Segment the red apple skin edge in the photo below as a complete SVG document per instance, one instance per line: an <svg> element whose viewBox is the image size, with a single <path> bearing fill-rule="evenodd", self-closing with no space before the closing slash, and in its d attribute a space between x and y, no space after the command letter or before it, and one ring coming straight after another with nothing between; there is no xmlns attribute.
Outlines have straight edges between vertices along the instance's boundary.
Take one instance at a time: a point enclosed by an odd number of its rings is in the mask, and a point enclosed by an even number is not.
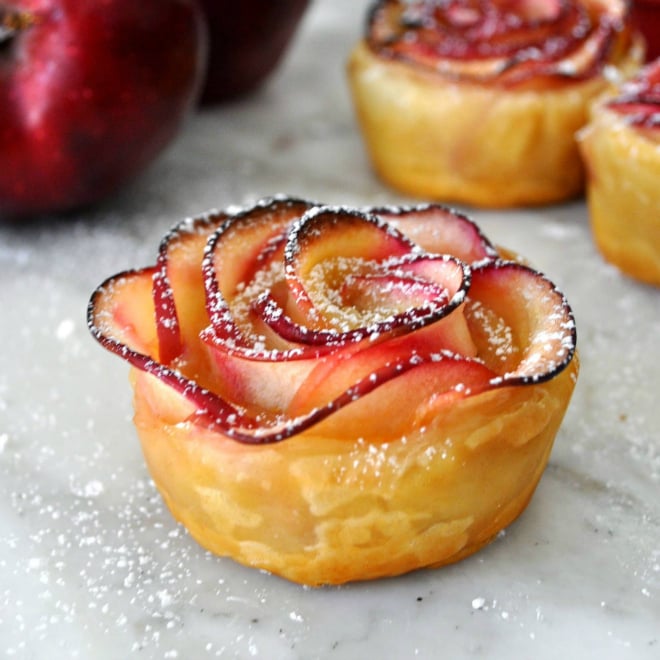
<svg viewBox="0 0 660 660"><path fill-rule="evenodd" d="M200 0L209 27L210 45L207 76L202 95L202 105L210 105L238 98L256 89L278 66L309 4L309 0L240 0Z"/></svg>
<svg viewBox="0 0 660 660"><path fill-rule="evenodd" d="M203 79L207 52L207 32L197 0L13 0L0 0L0 201L0 220L67 211L91 204L112 194L144 170L174 138L188 113L195 107Z"/></svg>

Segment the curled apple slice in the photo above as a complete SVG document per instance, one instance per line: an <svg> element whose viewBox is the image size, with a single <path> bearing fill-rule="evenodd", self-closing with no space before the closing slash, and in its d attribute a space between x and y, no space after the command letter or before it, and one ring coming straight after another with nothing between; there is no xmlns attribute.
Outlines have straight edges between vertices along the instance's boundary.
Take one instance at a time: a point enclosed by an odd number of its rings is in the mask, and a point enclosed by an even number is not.
<svg viewBox="0 0 660 660"><path fill-rule="evenodd" d="M475 551L522 511L539 479L575 383L575 325L567 302L546 277L519 263L504 260L469 219L438 206L362 210L321 206L302 200L274 198L237 213L215 213L177 226L161 243L155 266L110 277L92 294L88 314L91 333L104 347L131 363L137 427L152 475L172 511L206 548L307 584L337 583L404 572L413 568L452 562ZM492 486L492 496L482 496L486 478Z"/></svg>
<svg viewBox="0 0 660 660"><path fill-rule="evenodd" d="M88 324L92 335L102 346L126 360L131 366L153 376L189 401L198 412L210 413L218 420L225 418L234 421L239 414L237 410L195 381L187 377L175 367L162 364L155 356L160 355L156 308L153 296L153 283L158 271L155 267L121 273L105 281L95 291L88 306Z"/></svg>
<svg viewBox="0 0 660 660"><path fill-rule="evenodd" d="M383 207L370 209L370 212L376 215L401 232L427 252L438 254L449 254L469 264L497 258L499 254L493 245L474 222L462 213L436 204L402 207Z"/></svg>
<svg viewBox="0 0 660 660"><path fill-rule="evenodd" d="M195 347L197 336L207 323L205 300L201 283L202 273L197 266L202 257L209 231L221 225L226 218L225 214L214 213L192 221L184 221L168 232L161 242L158 253L156 268L153 277L153 296L159 345L159 360L166 365L183 354L185 348Z"/></svg>
<svg viewBox="0 0 660 660"><path fill-rule="evenodd" d="M477 352L486 365L498 373L490 385L521 384L551 379L572 359L576 343L576 329L573 316L564 297L549 280L530 268L518 263L497 261L474 268L472 285L466 313L472 336L477 343Z"/></svg>

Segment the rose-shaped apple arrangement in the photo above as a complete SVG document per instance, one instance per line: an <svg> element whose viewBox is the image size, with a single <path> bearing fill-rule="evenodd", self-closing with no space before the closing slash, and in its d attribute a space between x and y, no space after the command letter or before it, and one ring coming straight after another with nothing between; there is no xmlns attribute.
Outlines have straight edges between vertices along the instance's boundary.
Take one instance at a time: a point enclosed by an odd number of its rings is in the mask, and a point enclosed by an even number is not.
<svg viewBox="0 0 660 660"><path fill-rule="evenodd" d="M645 67L639 74L600 99L592 108L592 120L579 135L580 149L588 168L587 197L592 229L597 246L605 258L630 276L660 287L660 58Z"/></svg>
<svg viewBox="0 0 660 660"><path fill-rule="evenodd" d="M632 31L626 0L448 0L381 0L372 5L364 35L350 56L348 76L358 119L374 169L385 182L411 195L490 207L542 204L563 200L581 193L585 175L573 134L586 123L589 103L608 86L608 72L633 70L642 60L641 39Z"/></svg>
<svg viewBox="0 0 660 660"><path fill-rule="evenodd" d="M439 206L361 210L320 206L301 200L274 197L236 214L217 213L179 225L163 239L155 266L115 275L95 290L89 305L89 328L99 343L132 364L136 424L150 472L172 512L205 548L302 583L316 585L374 578L455 561L476 551L519 515L530 499L543 470L576 381L575 325L567 302L547 278L523 264L504 258L468 218Z"/></svg>
<svg viewBox="0 0 660 660"><path fill-rule="evenodd" d="M105 0L102 4L77 0L0 0L0 205L0 217L22 217L70 210L105 199L143 171L172 140L196 102L206 59L206 36L202 14L195 0Z"/></svg>

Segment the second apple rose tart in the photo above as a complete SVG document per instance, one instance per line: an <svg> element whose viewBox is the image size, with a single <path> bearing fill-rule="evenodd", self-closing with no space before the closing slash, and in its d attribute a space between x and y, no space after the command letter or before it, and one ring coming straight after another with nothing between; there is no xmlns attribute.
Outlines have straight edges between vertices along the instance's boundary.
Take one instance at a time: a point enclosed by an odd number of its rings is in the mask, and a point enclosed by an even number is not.
<svg viewBox="0 0 660 660"><path fill-rule="evenodd" d="M587 198L592 231L597 247L605 258L625 273L637 279L660 287L660 58L646 65L634 78L608 91L591 107L591 121L579 134L579 144L587 169Z"/></svg>
<svg viewBox="0 0 660 660"><path fill-rule="evenodd" d="M542 204L564 200L583 192L584 174L574 135L586 123L589 103L608 86L608 78L636 69L642 58L642 41L632 28L626 1L619 0L377 0L370 10L364 36L350 55L348 76L356 113L373 166L384 181L403 192L426 199L449 200L478 206L497 207Z"/></svg>
<svg viewBox="0 0 660 660"><path fill-rule="evenodd" d="M368 209L320 206L304 200L275 197L236 213L216 213L180 224L162 240L155 265L111 277L94 292L89 305L89 326L96 340L131 364L136 426L151 474L171 511L206 549L304 584L320 585L375 578L454 562L478 550L522 512L536 488L576 382L575 323L565 298L545 276L496 249L469 218L439 206Z"/></svg>

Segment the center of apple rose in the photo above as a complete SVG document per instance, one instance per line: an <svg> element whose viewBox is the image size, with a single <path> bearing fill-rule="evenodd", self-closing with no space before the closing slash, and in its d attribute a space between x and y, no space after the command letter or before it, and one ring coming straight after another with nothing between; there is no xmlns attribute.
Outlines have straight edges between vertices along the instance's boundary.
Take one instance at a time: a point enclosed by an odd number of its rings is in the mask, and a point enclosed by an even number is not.
<svg viewBox="0 0 660 660"><path fill-rule="evenodd" d="M16 35L18 33L27 29L36 23L36 19L34 15L28 12L20 11L0 5L0 53L6 49Z"/></svg>
<svg viewBox="0 0 660 660"><path fill-rule="evenodd" d="M411 304L420 304L432 297L436 304L448 304L449 298L447 290L440 286L389 267L387 262L382 263L356 258L332 258L314 266L308 276L308 292L317 310L321 312L328 323L336 332L348 332L353 329L381 323L395 315L404 313L409 310ZM253 302L260 299L268 291L283 309L287 307L286 300L285 274L283 265L277 262L269 268L257 273L249 286L239 286L232 304L232 314L238 326L247 334L251 334Z"/></svg>

